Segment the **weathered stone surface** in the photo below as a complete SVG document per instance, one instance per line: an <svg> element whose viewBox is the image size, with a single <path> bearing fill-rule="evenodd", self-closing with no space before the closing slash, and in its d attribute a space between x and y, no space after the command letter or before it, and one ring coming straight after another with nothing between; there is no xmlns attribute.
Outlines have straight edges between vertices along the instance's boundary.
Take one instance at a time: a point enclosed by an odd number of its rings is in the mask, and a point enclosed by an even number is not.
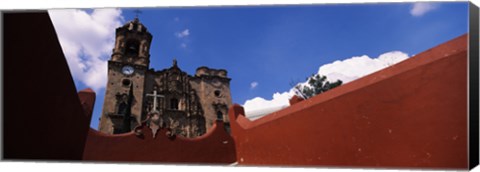
<svg viewBox="0 0 480 172"><path fill-rule="evenodd" d="M116 29L116 41L111 60L108 64L108 79L99 129L101 131L108 134L116 134L129 132L143 121L147 119L147 115L151 112L158 112L158 120L155 124L159 127L169 128L173 135L180 135L191 138L201 136L210 129L217 118L222 119L225 123L229 122L227 114L228 108L231 104L231 100L229 84L230 80L227 76L227 71L222 69L211 69L207 67L200 67L193 77L180 69L175 59L170 68L157 71L149 68L149 51L152 39L152 35L148 32L146 27L136 19ZM155 100L151 94L155 92L159 95Z"/></svg>

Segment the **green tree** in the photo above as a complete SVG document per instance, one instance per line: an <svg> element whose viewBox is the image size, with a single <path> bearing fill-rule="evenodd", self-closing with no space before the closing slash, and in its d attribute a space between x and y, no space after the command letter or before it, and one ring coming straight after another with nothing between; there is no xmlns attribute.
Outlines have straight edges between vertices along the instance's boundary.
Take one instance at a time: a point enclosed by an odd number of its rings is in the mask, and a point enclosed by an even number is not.
<svg viewBox="0 0 480 172"><path fill-rule="evenodd" d="M307 78L307 85L304 86L299 84L295 86L296 92L302 97L306 99L310 98L314 96L322 93L339 86L343 83L340 79L336 81L331 83L328 80L327 82L327 78L328 77L317 74L313 74L311 77Z"/></svg>

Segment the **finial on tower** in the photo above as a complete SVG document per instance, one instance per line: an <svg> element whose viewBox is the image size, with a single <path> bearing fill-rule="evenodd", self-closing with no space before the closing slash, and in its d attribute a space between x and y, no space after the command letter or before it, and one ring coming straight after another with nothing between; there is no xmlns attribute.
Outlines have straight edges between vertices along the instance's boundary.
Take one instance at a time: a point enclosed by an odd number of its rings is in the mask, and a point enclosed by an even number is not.
<svg viewBox="0 0 480 172"><path fill-rule="evenodd" d="M138 9L137 9L135 10L134 11L135 15L135 19L133 20L138 21L138 17L140 13L141 14L143 12Z"/></svg>
<svg viewBox="0 0 480 172"><path fill-rule="evenodd" d="M173 60L173 66L177 66L177 61L175 57Z"/></svg>

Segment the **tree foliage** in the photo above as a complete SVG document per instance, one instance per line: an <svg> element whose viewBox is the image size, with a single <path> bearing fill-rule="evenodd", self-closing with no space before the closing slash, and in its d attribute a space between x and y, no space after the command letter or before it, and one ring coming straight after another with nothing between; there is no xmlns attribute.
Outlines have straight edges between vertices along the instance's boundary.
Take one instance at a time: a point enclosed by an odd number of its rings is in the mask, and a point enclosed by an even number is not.
<svg viewBox="0 0 480 172"><path fill-rule="evenodd" d="M317 74L313 74L311 77L307 78L307 85L303 85L299 84L295 86L295 88L300 95L302 97L306 99L310 98L314 96L322 93L339 86L343 83L340 79L336 81L331 83L328 80L327 82L327 78L328 77Z"/></svg>

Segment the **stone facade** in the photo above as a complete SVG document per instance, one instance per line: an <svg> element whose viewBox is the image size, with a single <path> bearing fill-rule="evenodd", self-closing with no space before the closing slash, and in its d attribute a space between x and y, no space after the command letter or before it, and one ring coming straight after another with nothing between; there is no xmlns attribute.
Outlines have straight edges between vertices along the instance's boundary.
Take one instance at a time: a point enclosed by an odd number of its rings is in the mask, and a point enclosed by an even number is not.
<svg viewBox="0 0 480 172"><path fill-rule="evenodd" d="M152 39L152 35L148 32L146 27L136 19L116 29L116 40L111 59L108 63L108 79L102 112L99 125L99 130L104 133L111 134L117 134L129 132L143 121L148 119L154 111L159 115L159 123L161 127L169 128L173 134L191 138L199 136L207 132L217 119L223 120L227 129L229 128L228 107L232 104L229 84L231 79L227 77L227 71L222 69L212 69L202 66L197 69L196 74L192 76L181 70L175 60L170 68L158 71L149 68L150 56L149 51Z"/></svg>

